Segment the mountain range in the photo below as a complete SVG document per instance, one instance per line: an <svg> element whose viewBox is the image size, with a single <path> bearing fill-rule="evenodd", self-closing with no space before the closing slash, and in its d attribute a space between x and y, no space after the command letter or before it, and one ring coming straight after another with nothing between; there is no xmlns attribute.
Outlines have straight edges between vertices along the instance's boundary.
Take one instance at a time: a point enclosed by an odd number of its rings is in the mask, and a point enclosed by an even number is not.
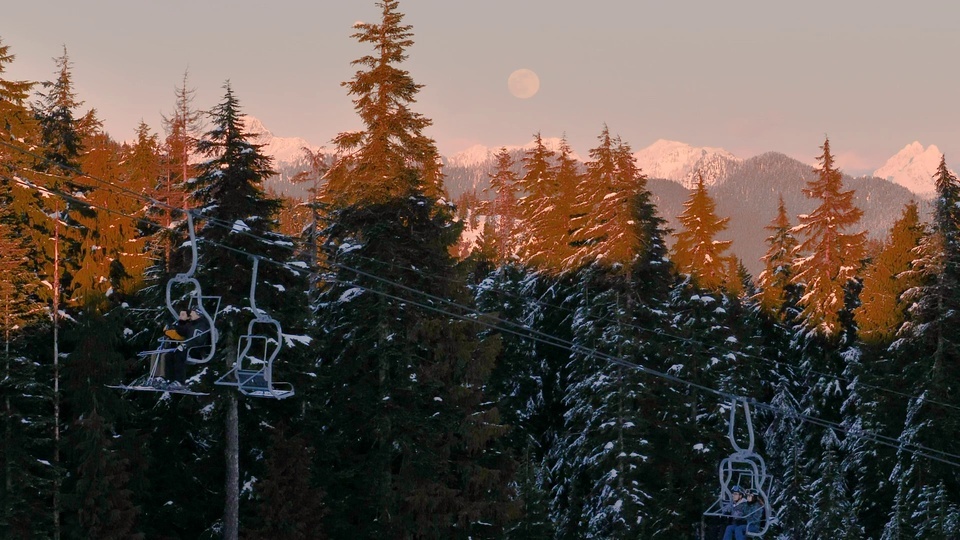
<svg viewBox="0 0 960 540"><path fill-rule="evenodd" d="M745 159L740 158L721 148L694 147L678 141L659 140L634 153L637 163L648 177L648 185L661 216L674 231L678 228L677 216L683 211L683 205L700 173L717 203L718 216L730 218L728 228L719 238L733 240L732 250L754 276L762 269L761 257L765 254L768 231L763 229L775 218L779 196L783 196L788 214L794 216L811 212L818 202L803 195L802 190L815 175L814 166L774 151ZM844 187L855 190L855 204L865 212L860 224L872 239L882 240L907 203L915 199L920 205L923 216L930 213L930 199L934 191L932 176L939 164L940 152L934 144L924 148L918 141L907 145L871 175L856 177L844 175ZM277 137L255 118L247 117L246 129L274 160L274 168L279 174L267 180L267 188L273 192L302 199L306 194L306 187L291 183L289 178L306 167L304 148L315 152L321 149L300 138ZM445 185L454 201L469 192L481 199L488 198L489 175L495 168L495 155L501 148L478 145L444 158ZM521 173L523 155L532 145L505 147L513 156L517 173ZM543 138L546 147L557 150L561 140L557 138Z"/></svg>

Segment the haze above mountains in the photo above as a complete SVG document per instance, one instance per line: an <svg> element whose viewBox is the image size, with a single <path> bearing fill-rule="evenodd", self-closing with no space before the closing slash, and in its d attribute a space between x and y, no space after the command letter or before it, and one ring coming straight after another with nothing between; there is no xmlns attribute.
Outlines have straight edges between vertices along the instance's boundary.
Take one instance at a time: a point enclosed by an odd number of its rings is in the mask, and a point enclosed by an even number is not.
<svg viewBox="0 0 960 540"><path fill-rule="evenodd" d="M677 219L699 172L717 203L718 216L730 218L728 229L719 237L733 241L732 250L754 276L762 269L761 257L765 254L768 231L764 229L775 217L779 197L783 196L791 221L795 224L797 215L811 212L818 203L803 195L802 190L814 175L815 164L805 163L778 152L771 152L744 159L721 148L695 147L677 141L659 140L633 154L648 179L648 186L655 199L659 211L670 229L678 229ZM865 212L860 226L874 239L882 240L907 203L915 199L920 205L922 214L929 214L929 201L935 190L932 178L942 156L935 145L925 146L913 141L885 162L873 175L854 177L844 175L845 188L856 190L855 204ZM248 117L246 129L255 136L253 141L264 145L265 153L274 157L278 176L268 180L267 187L276 193L301 198L305 196L305 187L292 184L289 178L306 167L303 148L315 151L322 149L298 137L277 137L253 117ZM484 198L499 147L474 146L444 158L447 188L452 198L456 199L469 192ZM530 145L506 147L516 161L517 173L521 172L521 158ZM544 138L545 145L554 150L559 148L560 138Z"/></svg>

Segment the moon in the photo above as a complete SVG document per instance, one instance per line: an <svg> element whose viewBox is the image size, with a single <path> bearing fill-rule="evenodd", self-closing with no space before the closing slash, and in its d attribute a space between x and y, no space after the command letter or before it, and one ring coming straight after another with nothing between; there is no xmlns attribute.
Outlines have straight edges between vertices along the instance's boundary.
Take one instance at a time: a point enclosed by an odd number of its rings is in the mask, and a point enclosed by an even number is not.
<svg viewBox="0 0 960 540"><path fill-rule="evenodd" d="M532 97L538 92L540 85L539 77L534 71L527 69L519 69L512 72L508 79L508 88L511 94L516 97L522 99L526 99Z"/></svg>

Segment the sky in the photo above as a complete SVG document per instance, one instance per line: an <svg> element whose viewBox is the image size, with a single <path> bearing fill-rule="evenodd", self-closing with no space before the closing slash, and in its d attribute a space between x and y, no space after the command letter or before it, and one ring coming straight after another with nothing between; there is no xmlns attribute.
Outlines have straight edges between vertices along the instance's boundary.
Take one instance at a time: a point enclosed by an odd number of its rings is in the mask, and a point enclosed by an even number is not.
<svg viewBox="0 0 960 540"><path fill-rule="evenodd" d="M842 169L854 175L872 171L911 141L937 145L955 170L960 163L960 69L960 1L826 0L775 2L768 0L601 0L592 2L563 0L401 0L399 9L413 28L414 43L403 66L423 88L413 108L434 121L427 132L446 156L478 144L494 147L526 144L537 131L547 138L566 135L576 153L586 156L605 124L637 151L662 138L700 146L722 147L742 158L777 150L812 164L826 135ZM68 50L79 100L97 110L107 132L117 140L130 140L140 119L162 133L161 114L170 114L185 71L198 109L209 109L223 97L223 82L229 80L246 113L256 116L277 136L301 138L327 148L336 133L361 127L350 97L340 83L353 77L352 61L371 51L351 38L355 21L377 22L380 13L373 0L168 0L161 2L120 0L8 2L0 19L0 38L16 56L4 78L47 81L56 77L53 59ZM539 93L525 100L511 96L506 83L512 71L523 68L534 71L540 79Z"/></svg>

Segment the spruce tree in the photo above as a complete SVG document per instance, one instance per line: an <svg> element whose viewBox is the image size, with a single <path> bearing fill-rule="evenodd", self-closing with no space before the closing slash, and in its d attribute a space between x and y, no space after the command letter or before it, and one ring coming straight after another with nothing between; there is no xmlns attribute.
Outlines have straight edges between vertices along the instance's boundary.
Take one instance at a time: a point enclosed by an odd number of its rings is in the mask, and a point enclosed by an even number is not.
<svg viewBox="0 0 960 540"><path fill-rule="evenodd" d="M459 239L452 206L441 199L440 173L434 141L421 133L431 122L408 107L420 88L400 66L412 41L409 26L403 25L397 1L380 2L381 22L357 24L355 38L376 48L378 54L363 57L353 63L364 68L347 84L364 127L361 131L341 134L335 139L339 151L351 150L330 170L324 196L332 205L325 252L337 280L320 295L318 316L322 332L320 348L324 361L317 393L310 395L325 431L320 439L327 493L333 494L328 530L332 537L439 538L497 537L516 510L510 499L513 467L511 456L497 450L498 440L505 432L495 404L485 400L484 389L499 349L496 340L477 340L478 325L430 309L441 305L421 294L469 304L468 292L448 250Z"/></svg>
<svg viewBox="0 0 960 540"><path fill-rule="evenodd" d="M574 238L578 248L576 256L568 265L574 268L597 261L609 265L624 265L629 262L648 240L639 236L643 231L636 222L630 205L636 196L646 188L646 181L636 164L629 146L623 143L619 137L611 137L608 129L606 125L598 137L600 144L590 151L591 160L586 165L587 171L578 187L576 231Z"/></svg>
<svg viewBox="0 0 960 540"><path fill-rule="evenodd" d="M793 253L798 243L791 232L791 227L782 195L779 200L777 217L765 228L772 233L767 239L768 251L763 258L764 270L758 275L757 284L760 290L755 299L763 311L781 320L789 317L787 310L794 309L799 296L796 285L791 284Z"/></svg>
<svg viewBox="0 0 960 540"><path fill-rule="evenodd" d="M518 179L513 158L506 148L502 147L495 156L496 162L495 172L489 173L490 188L493 192L493 198L488 218L493 226L494 237L486 240L495 243L497 252L495 261L500 265L512 258L515 252L515 240L517 225L517 191Z"/></svg>
<svg viewBox="0 0 960 540"><path fill-rule="evenodd" d="M804 236L795 250L793 283L804 288L800 300L802 325L809 333L828 338L836 338L841 330L841 312L845 307L846 292L851 280L856 277L863 257L865 232L844 232L858 224L863 212L853 204L854 191L843 191L842 175L835 167L828 138L821 147L823 153L817 158L821 166L815 170L817 177L810 181L803 191L806 196L820 201L818 206L810 215L800 215L798 225L791 230L792 234Z"/></svg>
<svg viewBox="0 0 960 540"><path fill-rule="evenodd" d="M694 286L701 289L715 291L720 289L727 279L727 257L724 253L733 242L717 240L715 236L726 229L729 218L718 218L715 210L716 204L707 192L701 173L695 188L684 205L684 211L677 217L682 229L674 235L676 239L673 249L672 259L678 272L688 275Z"/></svg>
<svg viewBox="0 0 960 540"><path fill-rule="evenodd" d="M364 126L363 130L340 133L334 140L340 158L328 174L327 193L339 205L367 202L383 202L419 193L437 200L443 193L440 159L434 140L423 133L433 122L410 108L421 88L401 65L407 57L406 50L413 45L411 26L402 24L403 17L396 0L386 0L375 4L381 9L380 23L357 23L352 37L361 43L369 44L377 51L351 62L359 68L352 80L342 83L353 97L354 106ZM418 173L401 179L394 176L397 169L413 169Z"/></svg>
<svg viewBox="0 0 960 540"><path fill-rule="evenodd" d="M911 203L905 207L901 216L891 228L888 239L880 252L867 268L864 274L862 290L860 294L860 306L854 312L859 338L870 345L887 345L892 342L906 315L906 305L900 295L917 285L916 274L909 271L914 258L914 253L924 233L924 227L920 222L917 203Z"/></svg>
<svg viewBox="0 0 960 540"><path fill-rule="evenodd" d="M550 272L559 272L563 266L563 261L556 252L556 247L561 244L564 231L557 228L551 219L554 198L562 193L556 185L554 163L556 153L547 148L539 132L534 135L534 143L532 148L526 152L523 158L523 174L519 181L519 187L522 194L520 201L520 214L524 229L521 239L521 260L528 265Z"/></svg>
<svg viewBox="0 0 960 540"><path fill-rule="evenodd" d="M921 241L919 258L912 263L913 271L918 273L919 285L903 294L903 298L910 302L908 317L891 349L896 367L901 366L905 385L916 398L911 399L899 439L902 445L918 444L932 449L949 451L942 443L960 436L960 418L949 405L956 402L960 347L955 332L960 314L960 193L960 184L942 159L934 177L937 189L936 207L930 233ZM884 533L884 538L894 538L897 531L920 528L923 523L953 523L945 532L942 528L932 537L949 537L960 532L960 524L945 518L949 505L957 505L960 500L960 478L953 467L900 450L890 480L897 492ZM933 498L931 486L936 486L937 496L944 504L929 504Z"/></svg>

